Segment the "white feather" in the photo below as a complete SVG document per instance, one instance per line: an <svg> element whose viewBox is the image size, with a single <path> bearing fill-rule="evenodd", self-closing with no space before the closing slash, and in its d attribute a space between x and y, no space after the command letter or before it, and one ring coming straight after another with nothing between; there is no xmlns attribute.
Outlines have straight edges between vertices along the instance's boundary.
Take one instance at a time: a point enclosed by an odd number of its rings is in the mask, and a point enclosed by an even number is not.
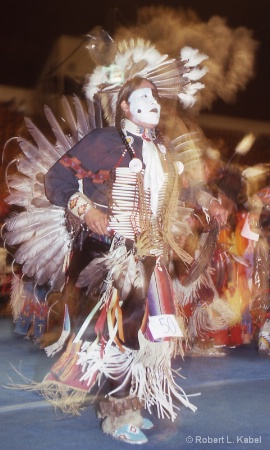
<svg viewBox="0 0 270 450"><path fill-rule="evenodd" d="M199 68L197 67L195 68L184 74L183 73L183 77L187 78L191 81L196 81L203 77L207 72L209 70L205 67L203 68Z"/></svg>
<svg viewBox="0 0 270 450"><path fill-rule="evenodd" d="M204 84L197 82L195 83L191 83L185 86L185 87L184 91L189 95L190 95L194 96L197 92L197 91L202 89L204 88Z"/></svg>
<svg viewBox="0 0 270 450"><path fill-rule="evenodd" d="M31 162L23 155L20 155L20 156L17 161L17 167L18 171L22 173L30 178L34 178L38 172L40 172L39 168L37 167Z"/></svg>
<svg viewBox="0 0 270 450"><path fill-rule="evenodd" d="M130 253L122 260L114 265L112 272L112 276L114 281L114 284L118 291L120 296L123 301L126 299L130 292L132 287L141 292L144 291L146 284L145 272L143 264L141 261L137 261L132 253Z"/></svg>
<svg viewBox="0 0 270 450"><path fill-rule="evenodd" d="M51 109L46 105L44 107L45 114L47 119L56 138L56 145L57 149L61 152L61 154L65 153L71 148L71 144L70 141L63 131L61 127L55 117Z"/></svg>
<svg viewBox="0 0 270 450"><path fill-rule="evenodd" d="M102 84L106 83L107 79L106 73L103 67L97 67L93 72L87 82L84 89L85 89L85 93L87 98L91 101L93 101L94 97L94 96L97 92L99 88Z"/></svg>
<svg viewBox="0 0 270 450"><path fill-rule="evenodd" d="M64 262L67 254L69 254L70 245L69 243L65 243L57 254L56 252L54 256L49 263L45 265L36 272L35 277L35 278L39 284L44 284L44 283L54 279L57 272L62 271L64 272Z"/></svg>
<svg viewBox="0 0 270 450"><path fill-rule="evenodd" d="M40 171L43 171L44 167L48 167L48 163L47 160L43 161L41 153L37 147L33 144L27 140L23 138L19 138L18 141L20 147L24 154L33 166L36 166L40 168Z"/></svg>
<svg viewBox="0 0 270 450"><path fill-rule="evenodd" d="M16 251L15 256L15 260L20 264L24 263L27 259L31 259L36 257L36 256L41 254L47 248L54 245L54 243L58 236L58 233L64 235L64 230L60 227L58 232L54 230L40 237L34 238L29 242L22 243L18 250Z"/></svg>
<svg viewBox="0 0 270 450"><path fill-rule="evenodd" d="M78 98L79 97L74 97L74 99L73 99L76 112L77 121L78 139L79 140L81 139L91 131L89 123L88 118L81 103Z"/></svg>
<svg viewBox="0 0 270 450"><path fill-rule="evenodd" d="M235 149L235 151L237 154L244 155L250 150L252 146L256 139L253 133L248 133L250 134L246 134L242 140L238 143Z"/></svg>
<svg viewBox="0 0 270 450"><path fill-rule="evenodd" d="M66 276L65 271L64 271L60 261L56 261L54 267L54 262L53 260L51 266L53 274L52 275L50 278L49 283L51 287L52 290L61 290L66 280Z"/></svg>
<svg viewBox="0 0 270 450"><path fill-rule="evenodd" d="M87 100L88 113L89 119L89 126L91 131L95 129L96 127L96 123L95 110L94 103L89 100ZM100 110L96 113L101 114L101 112Z"/></svg>
<svg viewBox="0 0 270 450"><path fill-rule="evenodd" d="M44 191L44 187L37 184L33 184L35 185L29 187L28 191L26 190L26 186L24 186L24 189L20 189L17 187L13 190L11 189L10 195L5 199L6 203L13 204L17 204L23 206L27 209L30 209L31 205L36 206L42 207L42 204L49 206L51 204L46 197Z"/></svg>
<svg viewBox="0 0 270 450"><path fill-rule="evenodd" d="M72 110L70 104L67 99L66 96L62 96L62 104L65 118L70 130L72 136L72 140L70 140L71 146L76 145L74 144L78 142L77 129L76 120L75 118Z"/></svg>
<svg viewBox="0 0 270 450"><path fill-rule="evenodd" d="M36 198L32 199L31 204L31 206L34 206L38 208L43 208L50 207L51 204L48 199L44 197L39 197L41 198Z"/></svg>
<svg viewBox="0 0 270 450"><path fill-rule="evenodd" d="M5 240L8 245L16 245L21 243L22 242L27 241L33 237L34 233L34 227L32 226L28 228L23 230L22 232L21 228L18 232L16 231L14 231L6 232L4 235Z"/></svg>
<svg viewBox="0 0 270 450"><path fill-rule="evenodd" d="M193 67L198 65L203 61L209 58L208 57L208 56L204 54L199 52L198 50L188 46L186 46L182 48L180 52L181 60L186 62L185 63L186 67Z"/></svg>
<svg viewBox="0 0 270 450"><path fill-rule="evenodd" d="M44 267L49 266L46 270L50 272L50 276L53 274L52 269L50 266L52 261L55 257L60 258L63 262L64 256L64 251L65 247L63 245L63 235L55 239L55 240L53 245L42 250L42 258L39 253L35 258L26 260L23 266L23 272L30 277L34 276L38 277L42 275L42 269L46 268Z"/></svg>
<svg viewBox="0 0 270 450"><path fill-rule="evenodd" d="M56 162L62 155L61 151L58 150L57 147L50 143L43 133L39 130L33 122L28 118L26 118L25 121L28 129L38 146L40 150L42 155L44 155L44 160L47 158L52 158Z"/></svg>
<svg viewBox="0 0 270 450"><path fill-rule="evenodd" d="M50 223L53 221L58 221L59 223L63 223L65 212L64 208L59 207L51 205L51 208L38 209L33 209L30 211L24 211L13 216L6 221L6 227L9 231L16 230L24 229L26 227L34 225L35 226L42 224Z"/></svg>
<svg viewBox="0 0 270 450"><path fill-rule="evenodd" d="M178 96L181 102L185 108L191 107L195 104L196 100L193 96L185 93L180 93Z"/></svg>
<svg viewBox="0 0 270 450"><path fill-rule="evenodd" d="M242 176L248 180L251 179L255 178L260 177L267 174L269 172L269 168L266 166L262 164L256 164L258 165L248 167L243 170L242 172Z"/></svg>
<svg viewBox="0 0 270 450"><path fill-rule="evenodd" d="M5 202L11 205L14 205L26 208L29 206L29 200L26 196L22 196L22 194L18 192L13 192L15 193L12 193L8 196L5 198Z"/></svg>
<svg viewBox="0 0 270 450"><path fill-rule="evenodd" d="M32 181L30 178L20 175L10 175L12 176L8 176L7 179L8 187L11 189L15 189L21 192L22 193L27 193L31 192L31 187Z"/></svg>

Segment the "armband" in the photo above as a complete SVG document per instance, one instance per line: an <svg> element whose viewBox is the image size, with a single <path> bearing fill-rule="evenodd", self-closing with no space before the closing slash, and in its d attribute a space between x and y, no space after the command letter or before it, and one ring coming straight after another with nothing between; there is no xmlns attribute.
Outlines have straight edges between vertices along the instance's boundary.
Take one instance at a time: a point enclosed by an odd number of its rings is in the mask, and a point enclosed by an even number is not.
<svg viewBox="0 0 270 450"><path fill-rule="evenodd" d="M95 203L93 202L81 192L77 192L71 196L68 202L68 209L76 216L82 220L84 220L85 214L91 209L96 207Z"/></svg>

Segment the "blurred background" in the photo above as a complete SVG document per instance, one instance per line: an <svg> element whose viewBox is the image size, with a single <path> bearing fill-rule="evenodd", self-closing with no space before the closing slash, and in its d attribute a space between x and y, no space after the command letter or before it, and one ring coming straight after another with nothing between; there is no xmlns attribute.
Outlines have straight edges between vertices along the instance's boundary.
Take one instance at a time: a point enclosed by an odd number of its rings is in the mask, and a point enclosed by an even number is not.
<svg viewBox="0 0 270 450"><path fill-rule="evenodd" d="M174 55L181 45L192 45L209 54L209 64L211 71L207 81L206 90L200 106L200 115L217 115L216 122L212 127L222 127L222 122L230 118L235 118L261 122L261 126L268 126L270 118L269 102L270 98L270 4L269 0L178 0L134 0L130 2L123 0L100 0L96 2L92 0L49 0L45 2L33 0L18 2L14 0L1 0L0 55L1 66L0 75L0 95L1 109L7 107L18 113L37 115L42 114L43 103L52 103L63 94L80 93L86 74L93 70L94 64L85 49L86 35L96 26L101 26L115 39L128 36L150 38L157 46L160 51ZM2 132L1 145L15 128L10 123L9 114L5 113L0 122ZM203 125L208 118L201 118ZM231 123L231 128L237 127Z"/></svg>
<svg viewBox="0 0 270 450"><path fill-rule="evenodd" d="M248 135L252 137L248 151L242 152L241 160L233 159L244 167L263 164L267 171L269 186L270 149L270 0L71 0L1 0L0 55L0 150L1 160L0 183L0 226L13 209L4 201L8 194L5 180L19 151L16 137L27 132L24 123L24 116L31 117L44 133L49 130L44 114L44 104L50 105L58 120L61 115L61 96L65 95L72 101L73 93L83 99L83 88L86 78L94 69L95 65L86 48L89 34L97 27L104 28L116 43L123 39L140 37L151 40L160 52L175 58L183 46L187 45L197 48L208 55L207 66L208 72L204 79L205 87L192 110L186 111L179 107L178 112L181 117L196 122L209 142L209 146L218 151L224 161L231 161L239 142ZM216 426L217 437L229 432L236 435L241 424L241 434L248 436L254 430L253 436L263 434L264 443L269 437L269 432L266 394L269 390L268 372L263 360L254 364L248 350L243 350L242 357L231 359L229 364L215 360L209 361L190 359L191 384L207 383L198 408L202 413L196 423L196 433L211 435ZM9 435L6 448L15 448L12 439L21 447L24 441L29 448L29 425L32 421L32 407L28 397L19 397L16 391L12 401L9 391L3 399L8 406L2 410L7 413L5 420L10 427L3 427L3 431ZM9 299L12 280L12 258L6 252L0 239L0 316L12 316ZM57 448L51 442L64 437L58 429L59 421L45 417L47 412L42 403L39 411L33 402L36 416L42 426L37 428L40 448ZM74 421L75 434L70 421L66 428L65 445L72 445L64 448L84 448L88 433L89 420L87 416L87 426L82 422L82 433L77 433L77 422ZM14 336L9 325L8 331L2 327L3 350L7 353L0 358L4 364L11 358L10 348L15 352L12 357L22 360L20 344L10 345L10 335ZM174 442L172 448L178 448L182 436L175 434L179 426L177 421L174 427L168 428ZM23 420L17 420L14 433L14 413L18 408L18 402L24 405ZM194 433L194 421L186 414L184 433ZM34 357L29 370L38 366L40 357L33 352ZM160 428L160 448L168 435ZM249 397L246 392L256 392L256 396ZM56 429L53 438L50 432ZM255 416L249 412L257 410ZM108 449L113 447L108 441ZM225 380L224 386L219 380Z"/></svg>
<svg viewBox="0 0 270 450"><path fill-rule="evenodd" d="M70 98L74 93L82 97L86 75L93 71L95 64L86 49L89 33L98 26L106 30L115 42L127 38L143 37L152 41L160 52L174 57L185 44L197 48L208 55L208 72L204 79L205 86L193 111L179 111L184 116L188 114L199 124L206 136L219 150L225 158L230 158L237 144L246 134L251 133L255 136L251 149L243 158L242 164L269 163L270 149L270 57L270 0L134 0L130 2L123 0L76 0L48 0L44 1L28 0L1 0L0 54L0 143L2 163L1 178L1 219L9 212L3 200L6 195L5 174L6 167L18 151L17 141L11 138L24 132L24 116L30 116L45 133L47 124L44 118L44 104L48 104L57 116L61 115L60 99L63 94Z"/></svg>
<svg viewBox="0 0 270 450"><path fill-rule="evenodd" d="M10 137L16 135L25 115L33 116L42 121L44 103L48 104L57 110L60 95L81 95L86 74L93 72L94 64L85 48L88 33L96 26L101 26L116 40L128 37L142 37L152 40L160 51L174 56L182 45L193 45L209 55L208 64L209 73L205 79L206 86L197 105L194 115L209 137L219 140L218 145L227 149L223 152L231 153L239 139L247 132L254 132L257 138L254 144L256 151L248 152L246 163L252 163L255 157L269 161L270 81L270 0L264 0L164 0L134 0L130 2L123 0L76 0L49 0L45 1L27 0L20 2L13 0L1 0L0 52L0 142L1 148Z"/></svg>

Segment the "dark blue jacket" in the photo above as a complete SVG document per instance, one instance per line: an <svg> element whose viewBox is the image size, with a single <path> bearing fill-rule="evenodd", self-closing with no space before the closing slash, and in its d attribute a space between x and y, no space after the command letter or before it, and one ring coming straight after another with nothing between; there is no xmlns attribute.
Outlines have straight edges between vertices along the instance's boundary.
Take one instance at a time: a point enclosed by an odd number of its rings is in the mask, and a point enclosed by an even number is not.
<svg viewBox="0 0 270 450"><path fill-rule="evenodd" d="M68 152L68 156L77 158L87 170L96 173L100 170L110 170L118 164L125 147L116 128L114 127L107 127L94 130L87 135L72 148ZM48 172L45 176L45 187L46 195L50 202L59 206L66 207L71 196L79 190L79 186L78 179L74 171L62 164L63 156ZM89 178L83 178L83 188L84 194L94 202L104 205L108 204L107 198L105 194L107 189L106 183L95 183ZM140 136L134 136L134 141L133 146L137 158L142 159L142 140ZM128 151L120 162L119 167L128 167L131 158Z"/></svg>

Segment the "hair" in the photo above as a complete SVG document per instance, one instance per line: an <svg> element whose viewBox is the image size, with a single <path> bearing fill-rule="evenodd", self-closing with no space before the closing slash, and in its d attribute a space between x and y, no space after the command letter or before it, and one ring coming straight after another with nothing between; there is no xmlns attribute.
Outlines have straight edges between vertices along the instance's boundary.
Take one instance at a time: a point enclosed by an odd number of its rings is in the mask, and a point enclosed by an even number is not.
<svg viewBox="0 0 270 450"><path fill-rule="evenodd" d="M128 102L128 100L133 91L137 89L141 84L143 81L147 81L152 84L156 95L157 95L158 98L158 92L156 87L155 84L145 78L138 76L135 77L131 79L130 79L124 84L119 92L119 93L116 105L115 121L115 125L118 129L121 125L121 121L124 117L124 113L120 104L124 101Z"/></svg>

